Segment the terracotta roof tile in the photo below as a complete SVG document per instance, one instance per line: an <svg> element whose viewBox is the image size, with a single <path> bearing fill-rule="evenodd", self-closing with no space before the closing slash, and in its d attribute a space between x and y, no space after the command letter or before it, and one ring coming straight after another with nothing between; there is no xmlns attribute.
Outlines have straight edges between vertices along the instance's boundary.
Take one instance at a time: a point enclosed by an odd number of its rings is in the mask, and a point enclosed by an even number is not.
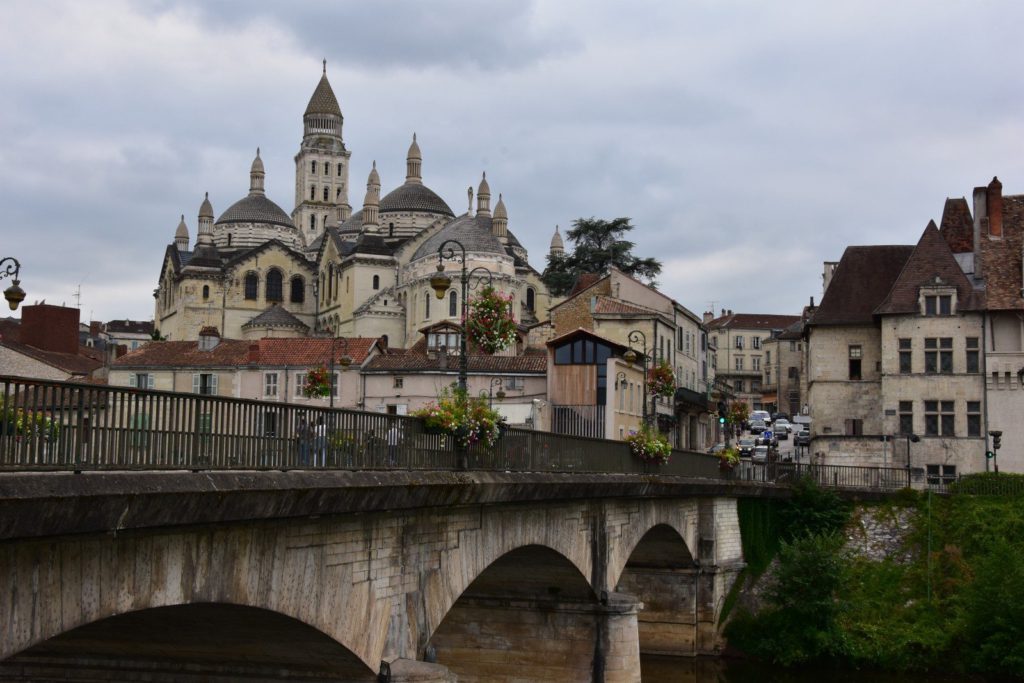
<svg viewBox="0 0 1024 683"><path fill-rule="evenodd" d="M964 253L973 251L973 219L966 199L961 197L956 199L947 198L945 204L939 228L940 233L949 246L953 253Z"/></svg>
<svg viewBox="0 0 1024 683"><path fill-rule="evenodd" d="M339 338L335 341L329 338L267 338L256 341L222 339L218 345L209 351L199 351L197 341L166 341L152 342L114 361L113 367L227 367L253 365L270 366L310 366L330 363L332 348L336 363L347 354L355 364L363 364L378 338ZM254 363L250 361L250 346L258 347L258 353Z"/></svg>
<svg viewBox="0 0 1024 683"><path fill-rule="evenodd" d="M446 371L454 374L458 372L458 356L453 356L432 358L423 353L410 351L399 353L391 353L378 355L371 359L365 368L366 372L423 371ZM544 374L547 370L547 359L546 354L529 353L524 355L509 356L469 355L467 363L469 373L501 373Z"/></svg>
<svg viewBox="0 0 1024 683"><path fill-rule="evenodd" d="M621 300L605 296L598 296L594 310L594 314L615 314L638 315L656 315L656 312L643 307L627 303Z"/></svg>
<svg viewBox="0 0 1024 683"><path fill-rule="evenodd" d="M983 295L976 290L960 268L949 246L934 223L930 221L883 302L875 310L875 314L892 314L915 313L920 311L919 297L920 287L939 282L956 287L959 310L981 310L983 306Z"/></svg>
<svg viewBox="0 0 1024 683"><path fill-rule="evenodd" d="M979 273L985 279L987 306L989 310L1024 310L1024 299L1021 295L1021 290L1024 285L1022 278L1022 247L1024 247L1024 195L1003 196L1003 238L994 238L984 235L980 238L979 252L976 256Z"/></svg>
<svg viewBox="0 0 1024 683"><path fill-rule="evenodd" d="M76 354L42 350L33 346L11 341L0 341L0 345L71 374L88 375L102 367L103 362L81 352Z"/></svg>
<svg viewBox="0 0 1024 683"><path fill-rule="evenodd" d="M875 308L885 299L914 249L911 245L847 246L820 304L807 324L818 325L873 324Z"/></svg>

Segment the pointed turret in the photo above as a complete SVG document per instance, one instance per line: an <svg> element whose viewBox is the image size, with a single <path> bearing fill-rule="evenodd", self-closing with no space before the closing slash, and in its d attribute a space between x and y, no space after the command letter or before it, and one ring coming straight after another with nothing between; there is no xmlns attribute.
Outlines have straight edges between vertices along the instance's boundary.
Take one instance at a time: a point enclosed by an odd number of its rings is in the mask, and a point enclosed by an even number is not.
<svg viewBox="0 0 1024 683"><path fill-rule="evenodd" d="M250 196L257 195L264 195L264 185L265 175L264 166L260 156L260 149L257 147L256 156L251 165L250 178Z"/></svg>
<svg viewBox="0 0 1024 683"><path fill-rule="evenodd" d="M508 244L508 235L507 231L508 217L507 211L501 194L499 194L499 198L495 207L492 222L492 233L504 244Z"/></svg>
<svg viewBox="0 0 1024 683"><path fill-rule="evenodd" d="M326 59L324 65L322 76L307 105L304 116L307 125L306 130L307 135L311 133L310 127L311 119L316 132L332 133L341 137L341 126L343 118L340 106L326 75Z"/></svg>
<svg viewBox="0 0 1024 683"><path fill-rule="evenodd" d="M562 255L564 252L564 245L562 237L560 234L558 225L556 225L556 229L550 244L550 253L553 255Z"/></svg>
<svg viewBox="0 0 1024 683"><path fill-rule="evenodd" d="M184 215L182 213L181 218L175 233L175 244L178 251L184 252L188 250L190 238L187 226L184 219Z"/></svg>
<svg viewBox="0 0 1024 683"><path fill-rule="evenodd" d="M376 232L379 228L379 217L380 179L374 160L367 184L367 191L364 199L363 212L363 230Z"/></svg>
<svg viewBox="0 0 1024 683"><path fill-rule="evenodd" d="M407 158L407 169L406 184L422 184L421 166L422 162L422 155L416 139L416 135L414 132L412 142L408 151Z"/></svg>
<svg viewBox="0 0 1024 683"><path fill-rule="evenodd" d="M486 216L490 216L490 192L489 185L486 178L486 172L483 172L482 178L477 191L477 215Z"/></svg>
<svg viewBox="0 0 1024 683"><path fill-rule="evenodd" d="M199 224L197 232L197 240L195 249L187 267L220 267L221 264L218 251L213 240L213 223L214 217L212 205L206 193L199 211Z"/></svg>

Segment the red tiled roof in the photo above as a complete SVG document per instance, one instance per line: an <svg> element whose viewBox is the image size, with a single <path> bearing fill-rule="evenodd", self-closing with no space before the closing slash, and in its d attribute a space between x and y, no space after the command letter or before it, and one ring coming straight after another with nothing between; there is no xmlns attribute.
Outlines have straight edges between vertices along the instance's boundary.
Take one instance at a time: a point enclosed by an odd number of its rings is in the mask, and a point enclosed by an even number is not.
<svg viewBox="0 0 1024 683"><path fill-rule="evenodd" d="M6 341L0 341L0 345L71 374L82 375L88 375L95 371L103 366L103 362L82 353L74 354L44 350L18 342Z"/></svg>
<svg viewBox="0 0 1024 683"><path fill-rule="evenodd" d="M973 219L966 199L961 197L956 199L947 198L945 204L939 228L939 232L949 246L953 253L973 252Z"/></svg>
<svg viewBox="0 0 1024 683"><path fill-rule="evenodd" d="M594 310L594 314L615 314L638 315L656 315L657 313L646 308L640 306L627 303L619 299L605 296L598 296Z"/></svg>
<svg viewBox="0 0 1024 683"><path fill-rule="evenodd" d="M816 309L808 325L818 325L874 324L874 309L885 299L914 249L911 245L848 246L834 272L820 305Z"/></svg>
<svg viewBox="0 0 1024 683"><path fill-rule="evenodd" d="M440 356L432 358L422 353L410 351L377 355L371 359L365 368L366 372L423 371L446 371L454 374L458 372L459 360L457 356L448 356L446 360ZM476 373L498 373L543 374L547 371L547 359L546 354L529 353L524 355L510 356L471 355L467 359L468 372Z"/></svg>
<svg viewBox="0 0 1024 683"><path fill-rule="evenodd" d="M983 308L983 295L976 291L957 263L949 246L934 223L930 221L883 302L874 310L876 314L916 313L920 311L919 297L920 287L933 284L938 280L947 285L956 286L959 310L979 310Z"/></svg>
<svg viewBox="0 0 1024 683"><path fill-rule="evenodd" d="M328 338L267 338L254 341L222 339L218 345L209 351L199 351L197 341L165 341L151 342L114 361L113 367L194 367L258 365L262 366L309 365L330 364L332 347L336 363L347 354L356 365L364 362L378 338L341 338L335 340ZM250 362L250 346L259 348L255 360Z"/></svg>
<svg viewBox="0 0 1024 683"><path fill-rule="evenodd" d="M1022 274L1022 247L1024 247L1024 195L1003 196L1003 235L1002 239L981 235L979 246L979 251L976 255L976 268L985 281L987 308L991 310L1024 310L1024 299L1021 295L1021 290L1024 285Z"/></svg>
<svg viewBox="0 0 1024 683"><path fill-rule="evenodd" d="M795 315L732 313L709 321L706 326L708 330L727 329L735 329L784 330L796 322L800 321L800 316Z"/></svg>

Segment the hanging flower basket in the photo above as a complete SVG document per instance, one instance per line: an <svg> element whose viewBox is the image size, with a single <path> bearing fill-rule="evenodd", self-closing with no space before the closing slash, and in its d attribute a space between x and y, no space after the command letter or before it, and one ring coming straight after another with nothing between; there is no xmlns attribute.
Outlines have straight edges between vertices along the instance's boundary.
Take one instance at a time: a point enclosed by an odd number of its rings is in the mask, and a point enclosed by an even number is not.
<svg viewBox="0 0 1024 683"><path fill-rule="evenodd" d="M671 445L665 436L645 426L638 432L633 432L625 439L630 445L633 455L646 462L657 464L667 464L670 460L672 449Z"/></svg>
<svg viewBox="0 0 1024 683"><path fill-rule="evenodd" d="M486 399L468 397L465 391L445 389L440 394L435 403L412 413L414 417L424 420L424 430L428 433L439 433L451 436L459 448L468 448L480 444L489 449L495 446L500 436L503 425L502 418L498 412L488 407Z"/></svg>
<svg viewBox="0 0 1024 683"><path fill-rule="evenodd" d="M734 448L730 448L728 449L724 449L718 453L720 471L731 471L739 464L740 460L739 452Z"/></svg>
<svg viewBox="0 0 1024 683"><path fill-rule="evenodd" d="M667 363L661 362L660 364L650 369L648 373L647 384L648 392L653 395L665 397L670 397L674 394L675 388L675 378L671 368Z"/></svg>
<svg viewBox="0 0 1024 683"><path fill-rule="evenodd" d="M488 285L483 287L479 296L470 300L465 323L467 338L485 353L492 354L511 346L516 342L516 322L512 314L512 295L506 297L495 291L492 286Z"/></svg>
<svg viewBox="0 0 1024 683"><path fill-rule="evenodd" d="M330 395L331 387L329 371L323 366L308 371L305 382L302 388L302 395L308 398L317 397L326 397Z"/></svg>

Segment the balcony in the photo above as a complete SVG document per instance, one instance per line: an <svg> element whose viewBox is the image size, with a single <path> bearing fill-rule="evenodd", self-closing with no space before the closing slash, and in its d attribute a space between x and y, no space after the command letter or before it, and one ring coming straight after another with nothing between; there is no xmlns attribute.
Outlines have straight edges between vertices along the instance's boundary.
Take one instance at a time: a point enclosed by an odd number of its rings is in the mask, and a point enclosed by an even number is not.
<svg viewBox="0 0 1024 683"><path fill-rule="evenodd" d="M552 405L552 416L551 431L558 434L574 436L597 438L605 438L605 405Z"/></svg>

